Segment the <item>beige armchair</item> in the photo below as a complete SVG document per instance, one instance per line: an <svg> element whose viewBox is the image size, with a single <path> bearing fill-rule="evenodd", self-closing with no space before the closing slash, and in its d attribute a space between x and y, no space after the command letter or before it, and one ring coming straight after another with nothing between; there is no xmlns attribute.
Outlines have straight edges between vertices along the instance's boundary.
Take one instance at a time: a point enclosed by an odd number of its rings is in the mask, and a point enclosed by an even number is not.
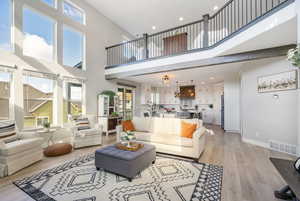
<svg viewBox="0 0 300 201"><path fill-rule="evenodd" d="M102 127L97 123L96 116L90 115L84 115L79 118L83 119L87 118L89 123L89 128L86 128L81 130L79 125L76 122L76 120L71 120L72 124L71 129L73 137L73 144L74 148L79 148L91 146L100 145L102 144Z"/></svg>
<svg viewBox="0 0 300 201"><path fill-rule="evenodd" d="M15 129L16 136L6 138L4 133L8 133L5 130L5 125L11 125L12 121L0 121L0 136L3 136L0 140L0 177L4 177L12 174L38 161L42 160L43 156L43 150L41 146L42 142L42 138L37 138L34 133L26 132L19 132Z"/></svg>

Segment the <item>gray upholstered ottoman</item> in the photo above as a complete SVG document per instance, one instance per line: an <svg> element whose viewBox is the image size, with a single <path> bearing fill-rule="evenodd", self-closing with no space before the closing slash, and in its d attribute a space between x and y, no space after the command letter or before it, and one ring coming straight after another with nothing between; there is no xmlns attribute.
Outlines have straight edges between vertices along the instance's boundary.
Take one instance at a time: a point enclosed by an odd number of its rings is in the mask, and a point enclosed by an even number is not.
<svg viewBox="0 0 300 201"><path fill-rule="evenodd" d="M121 150L116 148L115 145L108 146L100 149L95 152L95 165L97 170L102 169L106 171L114 173L128 178L130 182L135 176L143 170L150 166L151 164L155 162L156 156L155 146L147 144L144 144L144 147L139 150L135 152Z"/></svg>

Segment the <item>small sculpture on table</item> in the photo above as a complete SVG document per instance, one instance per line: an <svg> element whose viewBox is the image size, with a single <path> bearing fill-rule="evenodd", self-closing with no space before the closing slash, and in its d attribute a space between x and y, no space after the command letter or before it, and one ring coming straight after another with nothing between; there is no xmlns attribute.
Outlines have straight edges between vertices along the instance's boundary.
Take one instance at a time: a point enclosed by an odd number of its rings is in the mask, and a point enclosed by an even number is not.
<svg viewBox="0 0 300 201"><path fill-rule="evenodd" d="M134 133L130 131L126 131L122 133L121 139L121 143L126 146L130 148L133 142L136 138Z"/></svg>

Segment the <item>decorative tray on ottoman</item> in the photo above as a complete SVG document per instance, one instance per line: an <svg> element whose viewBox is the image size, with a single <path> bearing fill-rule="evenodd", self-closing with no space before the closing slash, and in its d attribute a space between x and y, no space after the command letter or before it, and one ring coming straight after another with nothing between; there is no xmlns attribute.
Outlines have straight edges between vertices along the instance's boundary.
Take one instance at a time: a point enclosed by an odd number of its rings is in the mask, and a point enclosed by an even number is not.
<svg viewBox="0 0 300 201"><path fill-rule="evenodd" d="M127 143L126 145L121 143L118 143L114 146L117 146L115 147L121 150L130 151L137 151L145 146L143 145L145 144L141 144L136 142L130 142L128 147Z"/></svg>

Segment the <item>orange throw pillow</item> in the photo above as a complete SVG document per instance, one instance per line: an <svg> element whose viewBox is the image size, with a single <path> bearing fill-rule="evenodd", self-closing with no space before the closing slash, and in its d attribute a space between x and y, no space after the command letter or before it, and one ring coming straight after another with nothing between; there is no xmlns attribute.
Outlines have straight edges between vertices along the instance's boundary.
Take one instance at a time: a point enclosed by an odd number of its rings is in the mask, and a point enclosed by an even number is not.
<svg viewBox="0 0 300 201"><path fill-rule="evenodd" d="M125 120L127 121L122 121L123 131L135 131L135 128L131 120Z"/></svg>
<svg viewBox="0 0 300 201"><path fill-rule="evenodd" d="M193 134L195 131L197 127L197 124L193 124L187 123L183 121L181 121L181 137L192 138L193 138Z"/></svg>

